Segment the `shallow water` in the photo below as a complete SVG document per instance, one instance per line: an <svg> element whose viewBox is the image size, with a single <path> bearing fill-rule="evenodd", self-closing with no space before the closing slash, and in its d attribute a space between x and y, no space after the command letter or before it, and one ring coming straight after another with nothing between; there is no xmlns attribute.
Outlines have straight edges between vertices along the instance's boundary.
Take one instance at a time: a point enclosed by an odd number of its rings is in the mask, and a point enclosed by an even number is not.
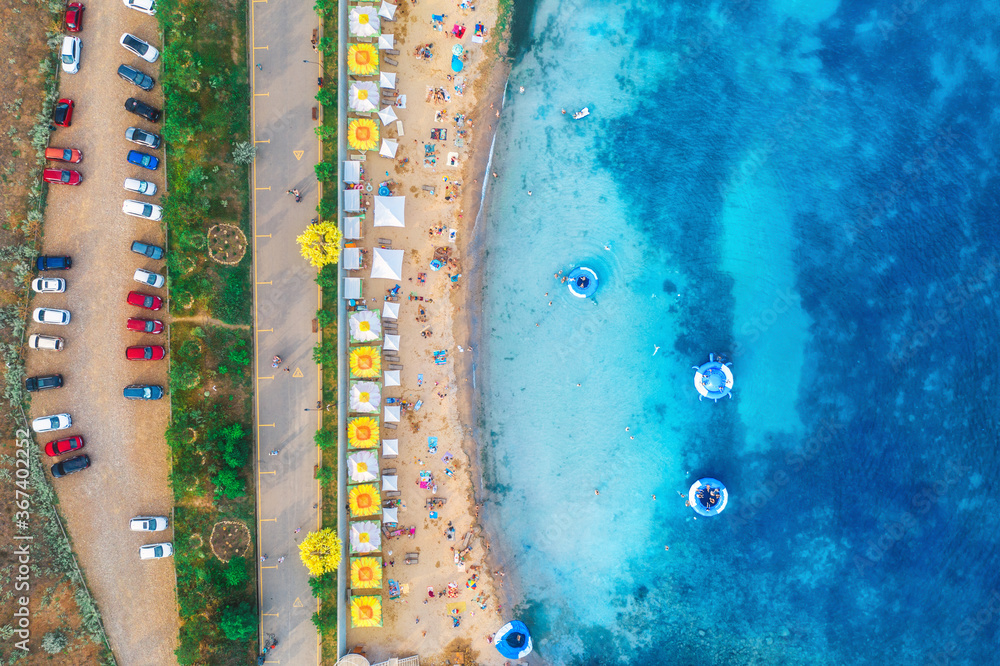
<svg viewBox="0 0 1000 666"><path fill-rule="evenodd" d="M487 204L481 387L484 478L491 497L486 512L523 598L514 612L532 628L539 658L550 663L682 663L937 664L996 663L1000 594L996 507L997 433L994 293L998 280L999 7L995 2L887 3L784 1L744 3L537 0L529 43L514 68L492 166L499 174ZM698 402L691 369L711 352L725 352L734 359L734 400ZM720 517L696 520L679 495L703 474L724 480L731 503ZM574 299L552 274L582 264L594 267L602 280L595 301ZM559 112L585 106L592 114L579 122Z"/></svg>

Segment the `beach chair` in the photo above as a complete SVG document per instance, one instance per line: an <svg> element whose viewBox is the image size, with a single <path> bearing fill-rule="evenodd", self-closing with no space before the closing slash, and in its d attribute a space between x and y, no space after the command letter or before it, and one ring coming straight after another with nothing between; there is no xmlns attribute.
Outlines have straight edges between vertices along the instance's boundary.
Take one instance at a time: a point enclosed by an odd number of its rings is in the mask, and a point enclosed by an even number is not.
<svg viewBox="0 0 1000 666"><path fill-rule="evenodd" d="M394 60L393 59L388 57L384 57L384 61L388 64L395 66L398 66L398 61Z"/></svg>
<svg viewBox="0 0 1000 666"><path fill-rule="evenodd" d="M401 498L401 491L382 491L381 496L387 498Z"/></svg>
<svg viewBox="0 0 1000 666"><path fill-rule="evenodd" d="M391 247L392 241L389 239L383 238L379 238L378 241L379 243L388 247Z"/></svg>
<svg viewBox="0 0 1000 666"><path fill-rule="evenodd" d="M405 136L403 127L403 123L401 120L397 120L396 125L397 137L401 137Z"/></svg>
<svg viewBox="0 0 1000 666"><path fill-rule="evenodd" d="M391 423L383 423L382 426L383 427L387 429L395 430L397 428L397 424Z"/></svg>
<svg viewBox="0 0 1000 666"><path fill-rule="evenodd" d="M398 56L400 52L398 49L384 49L385 53L389 55L396 55Z"/></svg>
<svg viewBox="0 0 1000 666"><path fill-rule="evenodd" d="M418 564L419 560L419 553L413 552L411 553L407 553L405 558L404 563L408 565L413 564Z"/></svg>
<svg viewBox="0 0 1000 666"><path fill-rule="evenodd" d="M349 159L353 161L366 161L366 153L361 153L357 154L350 154Z"/></svg>

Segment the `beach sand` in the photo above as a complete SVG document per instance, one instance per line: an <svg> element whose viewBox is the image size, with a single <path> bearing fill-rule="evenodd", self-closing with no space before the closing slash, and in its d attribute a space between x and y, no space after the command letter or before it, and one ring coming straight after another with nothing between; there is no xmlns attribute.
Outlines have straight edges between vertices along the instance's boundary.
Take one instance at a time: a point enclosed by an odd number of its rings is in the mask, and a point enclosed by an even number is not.
<svg viewBox="0 0 1000 666"><path fill-rule="evenodd" d="M473 481L476 446L472 433L474 399L471 376L470 319L479 305L469 289L473 258L468 256L490 148L509 66L492 44L503 37L492 32L497 18L497 0L482 0L474 12L461 9L454 0L421 0L417 5L400 3L395 22L382 22L382 32L395 34L398 66L383 64L383 71L398 71L397 91L406 97L406 107L394 109L405 127L395 160L370 151L363 165L366 180L376 189L383 180L395 180L394 195L406 195L406 228L372 228L372 192L363 197L369 208L360 247L369 250L363 270L352 273L364 277L369 307L381 306L386 293L396 282L369 279L371 248L386 238L394 249L406 249L400 293L401 387L386 388L386 395L424 403L419 411L406 411L396 431L383 429L383 438L399 438L399 458L382 460L382 468L396 468L404 507L399 510L399 526L416 526L415 538L401 537L383 542L384 577L400 582L405 594L393 602L383 588L384 627L348 630L347 648L361 647L371 663L418 654L423 663L457 663L456 652L462 652L465 663L505 664L487 638L508 620L495 601L504 577L487 564L488 538L479 525ZM424 502L433 492L419 487L419 472L432 471L440 496L448 500L433 520ZM451 69L452 47L460 43L466 50L464 95L457 95ZM428 268L436 248L448 248L456 262L436 272ZM477 21L487 26L486 44L470 43ZM424 166L424 144L436 144L437 165ZM451 100L428 100L429 87L444 88ZM433 59L415 58L416 47L433 43ZM448 609L456 603L465 605L457 628ZM445 14L444 32L432 28L431 14ZM431 128L447 129L447 140L431 141ZM462 566L456 565L456 552L470 535ZM448 363L435 366L434 351L447 350ZM463 39L450 36L454 24L467 26ZM456 128L455 115L464 113L473 122ZM381 129L386 138L397 138L393 123ZM404 565L408 553L419 553L419 564ZM462 147L454 145L459 128L467 131ZM447 154L458 152L459 166L448 166ZM436 454L429 452L428 437L438 437ZM462 185L458 195L445 200L455 183ZM456 597L447 598L448 583L455 584ZM449 229L457 230L455 242L449 242ZM454 528L454 540L447 539L449 524ZM475 575L479 576L473 590L468 582ZM425 300L410 300L411 293Z"/></svg>

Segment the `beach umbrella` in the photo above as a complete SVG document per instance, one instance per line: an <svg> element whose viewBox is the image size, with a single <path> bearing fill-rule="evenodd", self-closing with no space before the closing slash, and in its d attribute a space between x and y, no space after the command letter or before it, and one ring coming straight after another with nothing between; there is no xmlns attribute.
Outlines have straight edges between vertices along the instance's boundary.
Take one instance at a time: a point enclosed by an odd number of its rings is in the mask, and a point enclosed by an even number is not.
<svg viewBox="0 0 1000 666"><path fill-rule="evenodd" d="M382 561L380 557L365 556L367 557L357 557L351 558L351 587L358 589L370 589L382 587Z"/></svg>
<svg viewBox="0 0 1000 666"><path fill-rule="evenodd" d="M377 477L378 465L378 461L376 453L370 450L363 450L351 453L347 458L348 469L351 482L357 483L374 481Z"/></svg>
<svg viewBox="0 0 1000 666"><path fill-rule="evenodd" d="M374 247L372 256L371 277L378 278L396 280L402 280L401 276L403 259L405 254L403 250L394 250L378 247Z"/></svg>
<svg viewBox="0 0 1000 666"><path fill-rule="evenodd" d="M398 491L398 475L382 475L382 491Z"/></svg>
<svg viewBox="0 0 1000 666"><path fill-rule="evenodd" d="M375 121L368 118L354 118L349 120L348 125L348 143L354 149L364 151L373 150L378 146L379 136L379 130Z"/></svg>
<svg viewBox="0 0 1000 666"><path fill-rule="evenodd" d="M361 553L377 552L381 550L381 533L378 523L371 521L363 521L361 522L355 522L350 524L350 542L352 552Z"/></svg>
<svg viewBox="0 0 1000 666"><path fill-rule="evenodd" d="M398 456L399 447L398 446L398 439L387 439L382 441L382 455L392 457Z"/></svg>
<svg viewBox="0 0 1000 666"><path fill-rule="evenodd" d="M400 423L400 408L398 405L394 405L390 406L388 404L385 408L385 419L387 423Z"/></svg>
<svg viewBox="0 0 1000 666"><path fill-rule="evenodd" d="M374 196L374 214L373 227L405 227L405 195L398 196Z"/></svg>
<svg viewBox="0 0 1000 666"><path fill-rule="evenodd" d="M378 311L363 310L352 313L349 320L351 335L354 340L361 342L368 342L378 340L381 336L381 327Z"/></svg>
<svg viewBox="0 0 1000 666"><path fill-rule="evenodd" d="M379 88L396 89L396 73L382 71L380 73Z"/></svg>
<svg viewBox="0 0 1000 666"><path fill-rule="evenodd" d="M378 48L382 50L391 49L395 49L394 42L394 35L391 33L387 34L383 34L379 35L378 40Z"/></svg>
<svg viewBox="0 0 1000 666"><path fill-rule="evenodd" d="M378 419L370 417L355 417L348 421L347 431L349 446L356 449L367 449L376 447L380 435Z"/></svg>
<svg viewBox="0 0 1000 666"><path fill-rule="evenodd" d="M384 509L382 519L383 524L391 523L392 524L398 524L397 509L395 508L390 508L388 509Z"/></svg>
<svg viewBox="0 0 1000 666"><path fill-rule="evenodd" d="M368 76L374 75L378 71L379 65L379 56L378 51L375 45L368 43L359 43L357 44L350 44L348 50L348 72L353 75Z"/></svg>
<svg viewBox="0 0 1000 666"><path fill-rule="evenodd" d="M370 6L355 6L350 9L349 16L349 32L350 36L363 37L370 37L378 35L380 31L380 19L376 12L375 8Z"/></svg>
<svg viewBox="0 0 1000 666"><path fill-rule="evenodd" d="M352 517L359 517L363 516L376 515L381 512L381 500L379 492L375 485L371 484L366 484L351 487L349 493L349 506Z"/></svg>
<svg viewBox="0 0 1000 666"><path fill-rule="evenodd" d="M399 304L386 301L384 305L382 313L382 318L388 319L397 320L399 313Z"/></svg>
<svg viewBox="0 0 1000 666"><path fill-rule="evenodd" d="M379 596L351 596L351 624L353 628L379 627L383 626L381 599Z"/></svg>
<svg viewBox="0 0 1000 666"><path fill-rule="evenodd" d="M367 381L352 382L350 393L350 408L352 412L369 413L377 413L378 409L381 404L381 397L379 385L373 382Z"/></svg>
<svg viewBox="0 0 1000 666"><path fill-rule="evenodd" d="M390 335L386 334L383 345L383 351L400 351L400 335Z"/></svg>
<svg viewBox="0 0 1000 666"><path fill-rule="evenodd" d="M398 143L394 140L383 138L379 155L389 158L395 158L398 148Z"/></svg>
<svg viewBox="0 0 1000 666"><path fill-rule="evenodd" d="M394 15L397 9L397 5L389 3L384 0L382 0L378 13L379 16L390 20L394 19Z"/></svg>
<svg viewBox="0 0 1000 666"><path fill-rule="evenodd" d="M380 119L383 126L395 121L399 118L398 117L391 106L387 106L378 113Z"/></svg>
<svg viewBox="0 0 1000 666"><path fill-rule="evenodd" d="M381 357L378 348L369 346L364 346L351 349L349 357L350 370L352 377L367 378L376 378L380 375L381 369Z"/></svg>
<svg viewBox="0 0 1000 666"><path fill-rule="evenodd" d="M384 386L386 387L401 386L400 371L396 370L386 371L383 377Z"/></svg>
<svg viewBox="0 0 1000 666"><path fill-rule="evenodd" d="M452 49L453 56L461 56L464 51L464 47L460 44L455 44Z"/></svg>
<svg viewBox="0 0 1000 666"><path fill-rule="evenodd" d="M377 110L377 105L379 101L379 91L377 86L374 81L351 81L348 94L349 108L353 111L365 113ZM374 122L368 121L374 127Z"/></svg>

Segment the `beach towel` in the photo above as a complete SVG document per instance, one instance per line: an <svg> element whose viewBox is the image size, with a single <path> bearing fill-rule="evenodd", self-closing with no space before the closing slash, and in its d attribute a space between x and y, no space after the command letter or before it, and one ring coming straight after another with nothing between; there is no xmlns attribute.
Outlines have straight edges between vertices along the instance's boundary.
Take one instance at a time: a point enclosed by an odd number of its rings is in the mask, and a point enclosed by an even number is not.
<svg viewBox="0 0 1000 666"><path fill-rule="evenodd" d="M428 436L428 448L429 452L433 454L437 452L438 438L435 436Z"/></svg>

